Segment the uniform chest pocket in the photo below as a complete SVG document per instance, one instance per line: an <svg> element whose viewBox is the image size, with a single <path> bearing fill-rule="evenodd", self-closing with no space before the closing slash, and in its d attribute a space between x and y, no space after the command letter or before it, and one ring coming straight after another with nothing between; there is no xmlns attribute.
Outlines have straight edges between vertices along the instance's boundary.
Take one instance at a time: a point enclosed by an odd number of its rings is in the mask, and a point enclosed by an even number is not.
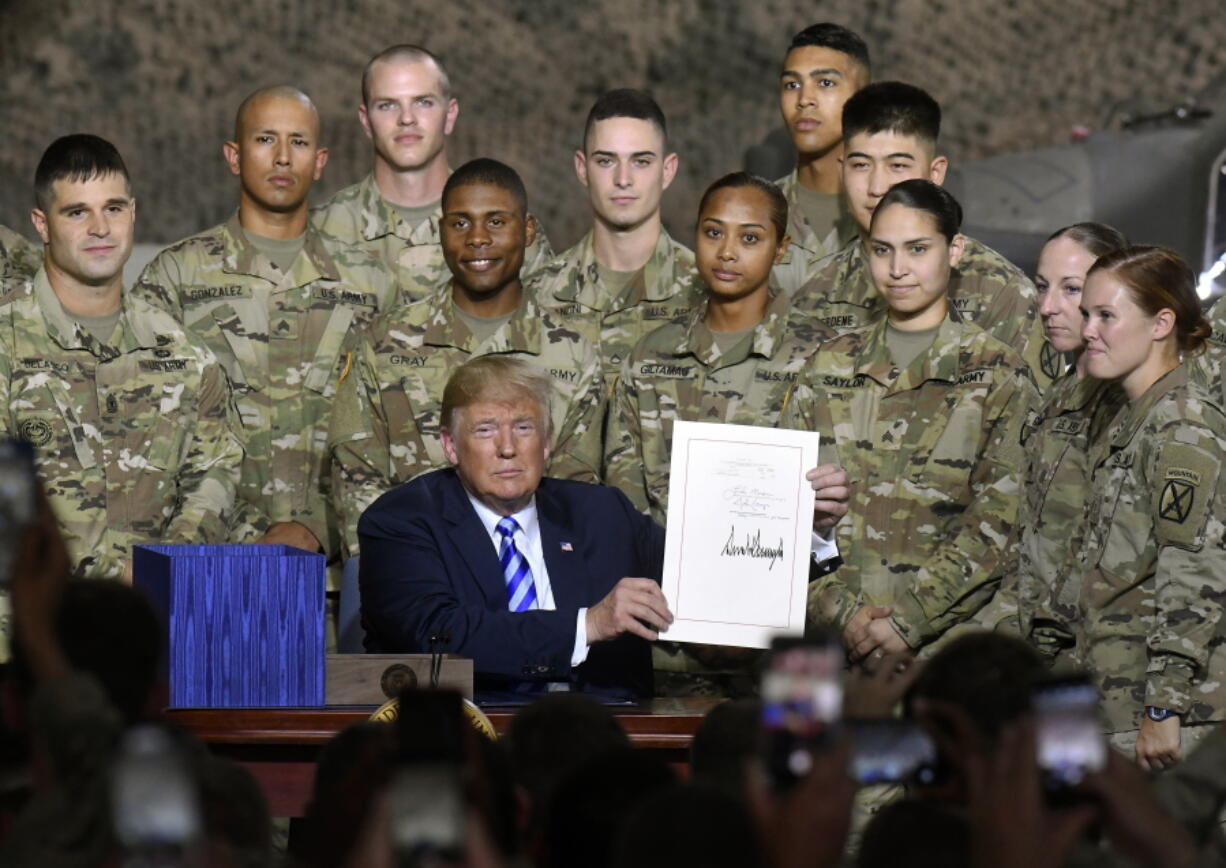
<svg viewBox="0 0 1226 868"><path fill-rule="evenodd" d="M1100 595L1112 596L1142 581L1151 573L1156 556L1149 510L1149 498L1141 481L1135 475L1134 457L1131 453L1121 452L1111 457L1094 473L1087 529L1087 567L1097 567L1102 575L1098 582Z"/></svg>
<svg viewBox="0 0 1226 868"><path fill-rule="evenodd" d="M190 389L198 387L199 379L184 372L179 378L154 380L143 385L100 389L101 412L107 427L118 442L122 443L117 459L124 468L147 470L154 473L173 475L184 462L197 419L196 395Z"/></svg>
<svg viewBox="0 0 1226 868"><path fill-rule="evenodd" d="M970 481L978 462L986 457L981 454L981 445L989 433L984 430L983 402L987 390L966 390L952 406L947 402L937 412L916 414L911 421L907 439L914 444L914 469L928 484L950 500L965 506L970 502Z"/></svg>
<svg viewBox="0 0 1226 868"><path fill-rule="evenodd" d="M248 298L241 307L230 304L213 304L192 313L186 324L213 351L238 395L260 389L263 383L261 357L267 354L266 342L267 324L256 315L256 303Z"/></svg>

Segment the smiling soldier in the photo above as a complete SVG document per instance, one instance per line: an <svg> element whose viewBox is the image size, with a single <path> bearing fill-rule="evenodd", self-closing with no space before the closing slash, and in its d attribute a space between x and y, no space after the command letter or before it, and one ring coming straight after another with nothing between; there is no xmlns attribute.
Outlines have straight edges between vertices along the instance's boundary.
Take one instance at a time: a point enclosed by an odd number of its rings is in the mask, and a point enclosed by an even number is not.
<svg viewBox="0 0 1226 868"><path fill-rule="evenodd" d="M357 109L361 125L373 148L374 170L357 184L344 188L312 213L312 221L322 232L373 253L395 272L403 295L407 301L419 300L448 282L451 276L444 261L441 237L441 192L450 172L446 148L460 112L449 75L438 56L416 45L396 45L379 52L368 63L362 76L362 102ZM524 277L534 274L552 258L552 251L538 221L525 255Z"/></svg>
<svg viewBox="0 0 1226 868"><path fill-rule="evenodd" d="M496 354L527 359L547 374L554 385L551 417L554 434L549 471L552 476L596 482L600 460L600 426L604 405L600 360L595 345L580 335L587 330L582 313L560 314L558 305L534 292L532 281L521 282L520 273L534 230L522 181L514 169L494 160L478 158L452 173L442 193L442 248L452 282L425 299L395 308L375 321L357 351L354 372L341 386L329 440L333 455L333 500L343 522L347 555L357 554L357 520L368 505L391 487L448 464L440 436L441 399L447 378L468 358Z"/></svg>
<svg viewBox="0 0 1226 868"><path fill-rule="evenodd" d="M259 90L244 100L237 113L234 136L222 149L230 171L241 180L239 209L226 223L185 239L161 252L143 273L137 291L179 318L221 358L234 387L246 455L240 487L241 506L231 539L289 545L333 555L340 546L328 508L326 434L336 388L351 364L346 342L395 296L394 278L373 255L326 238L308 224L307 196L327 162L327 150L320 146L319 118L311 99L297 89L282 86Z"/></svg>

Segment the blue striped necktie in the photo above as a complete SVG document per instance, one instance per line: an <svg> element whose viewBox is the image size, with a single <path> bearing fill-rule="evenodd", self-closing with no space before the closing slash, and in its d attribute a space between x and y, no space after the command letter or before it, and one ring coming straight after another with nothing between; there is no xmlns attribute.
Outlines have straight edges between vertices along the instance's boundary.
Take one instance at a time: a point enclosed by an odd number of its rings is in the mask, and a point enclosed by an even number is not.
<svg viewBox="0 0 1226 868"><path fill-rule="evenodd" d="M499 549L499 555L506 585L510 611L521 612L536 608L536 593L533 578L527 561L517 548L514 541L514 534L520 527L513 517L504 517L499 522L496 529L502 537Z"/></svg>

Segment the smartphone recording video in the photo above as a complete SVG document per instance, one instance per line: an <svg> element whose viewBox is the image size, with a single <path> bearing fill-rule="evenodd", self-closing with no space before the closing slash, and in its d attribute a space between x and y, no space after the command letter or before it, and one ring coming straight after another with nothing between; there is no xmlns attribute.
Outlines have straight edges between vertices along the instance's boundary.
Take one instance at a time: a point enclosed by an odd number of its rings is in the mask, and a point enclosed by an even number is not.
<svg viewBox="0 0 1226 868"><path fill-rule="evenodd" d="M396 865L406 868L442 868L462 865L465 833L465 806L463 782L464 745L463 734L469 726L464 717L462 697L453 691L409 689L400 693L397 723L401 765L391 784L391 843Z"/></svg>
<svg viewBox="0 0 1226 868"><path fill-rule="evenodd" d="M460 768L454 764L418 762L404 766L394 777L391 787L392 846L397 866L404 868L440 868L463 865L465 817Z"/></svg>
<svg viewBox="0 0 1226 868"><path fill-rule="evenodd" d="M776 789L788 789L812 768L812 753L825 745L842 716L844 651L839 641L832 638L811 639L794 637L777 637L772 643L770 659L761 684L763 756L767 771Z"/></svg>
<svg viewBox="0 0 1226 868"><path fill-rule="evenodd" d="M23 529L34 519L35 507L35 484L33 450L29 443L0 440L0 586L7 586L10 582L16 555L16 548Z"/></svg>
<svg viewBox="0 0 1226 868"><path fill-rule="evenodd" d="M1038 760L1046 787L1052 791L1066 790L1079 784L1086 775L1104 769L1107 759L1107 748L1098 715L1098 694L1093 684L1084 676L1042 682L1036 686L1031 700L1035 716Z"/></svg>
<svg viewBox="0 0 1226 868"><path fill-rule="evenodd" d="M935 743L919 725L912 721L896 719L845 720L851 743L850 775L861 785L892 783L929 785L937 781L938 775L938 753Z"/></svg>
<svg viewBox="0 0 1226 868"><path fill-rule="evenodd" d="M159 868L186 868L203 864L203 821L198 790L181 749L164 729L152 724L130 729L123 737L109 779L113 830L120 849L120 863L125 866L155 866Z"/></svg>

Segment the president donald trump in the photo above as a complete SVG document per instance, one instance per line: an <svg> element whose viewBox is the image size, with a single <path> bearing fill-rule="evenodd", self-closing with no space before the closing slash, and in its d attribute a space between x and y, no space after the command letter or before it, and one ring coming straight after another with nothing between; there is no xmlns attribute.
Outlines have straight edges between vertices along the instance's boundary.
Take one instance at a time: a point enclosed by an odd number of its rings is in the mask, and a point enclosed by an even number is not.
<svg viewBox="0 0 1226 868"><path fill-rule="evenodd" d="M444 390L441 417L443 449L453 467L428 473L383 495L359 519L362 611L368 651L443 651L473 658L479 697L498 702L562 685L620 700L651 696L651 662L648 644L674 620L660 587L665 532L616 489L542 477L549 453L551 381L531 364L505 355L474 358L456 370Z"/></svg>

